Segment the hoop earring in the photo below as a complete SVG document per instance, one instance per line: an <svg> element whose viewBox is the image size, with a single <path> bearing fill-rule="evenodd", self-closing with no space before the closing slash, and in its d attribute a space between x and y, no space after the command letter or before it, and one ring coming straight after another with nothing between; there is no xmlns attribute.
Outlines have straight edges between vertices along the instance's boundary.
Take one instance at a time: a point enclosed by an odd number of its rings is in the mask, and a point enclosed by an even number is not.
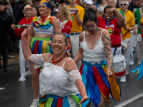
<svg viewBox="0 0 143 107"><path fill-rule="evenodd" d="M95 30L98 31L99 31L99 27L96 26Z"/></svg>

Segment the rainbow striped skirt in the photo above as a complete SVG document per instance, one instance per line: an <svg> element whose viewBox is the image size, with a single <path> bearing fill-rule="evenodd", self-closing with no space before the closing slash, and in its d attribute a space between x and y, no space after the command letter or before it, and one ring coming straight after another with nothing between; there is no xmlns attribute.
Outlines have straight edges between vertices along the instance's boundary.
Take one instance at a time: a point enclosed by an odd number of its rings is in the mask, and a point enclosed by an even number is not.
<svg viewBox="0 0 143 107"><path fill-rule="evenodd" d="M107 101L107 103L111 106L110 102L108 101L109 93L110 93L112 97L115 102L118 101L120 101L121 91L121 90L117 81L113 72L113 76L111 78L107 77L106 72L107 74L107 65L105 60L104 60L99 64L97 63L93 64L90 62L83 61L83 64L81 66L80 71L82 78L82 82L84 83L88 97L89 97L89 100L85 101L87 102L84 102L82 107L86 107L87 103L88 104L91 100L92 102L93 103L95 107L99 107L98 106L100 102L100 96L102 95L105 101Z"/></svg>
<svg viewBox="0 0 143 107"><path fill-rule="evenodd" d="M51 47L48 45L48 42L52 39L50 38L43 38L37 37L33 37L32 41L31 42L30 47L32 54L37 54L48 53L52 53ZM43 67L39 68L36 70L39 72L41 72L42 68Z"/></svg>
<svg viewBox="0 0 143 107"><path fill-rule="evenodd" d="M65 97L61 97L54 95L47 95L49 94L45 95L40 98L38 107L82 107L82 105L79 105L80 99L81 101L81 96L79 94L75 95L70 95Z"/></svg>
<svg viewBox="0 0 143 107"><path fill-rule="evenodd" d="M51 48L48 44L48 42L52 39L50 38L45 38L33 37L33 38L30 45L31 50L32 54L36 54L49 53L51 52Z"/></svg>

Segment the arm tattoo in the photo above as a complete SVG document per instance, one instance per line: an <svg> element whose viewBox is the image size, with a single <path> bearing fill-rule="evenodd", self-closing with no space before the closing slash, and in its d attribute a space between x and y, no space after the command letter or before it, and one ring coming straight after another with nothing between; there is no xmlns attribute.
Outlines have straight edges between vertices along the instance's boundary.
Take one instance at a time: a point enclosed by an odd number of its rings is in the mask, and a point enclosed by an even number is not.
<svg viewBox="0 0 143 107"><path fill-rule="evenodd" d="M111 39L109 38L104 34L105 40L106 42L104 44L105 56L106 56L107 64L107 69L110 69L111 70L113 59L113 57L111 47Z"/></svg>
<svg viewBox="0 0 143 107"><path fill-rule="evenodd" d="M107 39L110 43L111 41L111 39L105 36L107 35L104 34L105 39Z"/></svg>

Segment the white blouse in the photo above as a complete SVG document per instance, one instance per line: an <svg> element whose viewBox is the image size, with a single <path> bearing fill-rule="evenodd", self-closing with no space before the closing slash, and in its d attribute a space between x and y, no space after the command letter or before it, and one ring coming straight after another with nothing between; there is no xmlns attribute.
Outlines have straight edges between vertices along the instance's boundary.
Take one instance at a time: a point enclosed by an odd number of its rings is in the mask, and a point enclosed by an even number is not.
<svg viewBox="0 0 143 107"><path fill-rule="evenodd" d="M103 60L105 60L104 43L103 45L102 34L102 32L105 30L102 30L99 40L97 42L95 48L94 46L94 50L93 48L92 50L88 48L88 44L85 38L85 31L83 32L83 36L84 38L82 42L80 42L80 48L82 48L83 49L84 61L90 62L94 64L95 63L99 63Z"/></svg>
<svg viewBox="0 0 143 107"><path fill-rule="evenodd" d="M42 54L34 54L30 56L31 61L35 64L35 67L36 69L40 67L40 65L43 65L43 69L40 74L39 79L40 91L40 95L51 94L56 95L62 97L64 97L68 95L74 95L79 94L79 92L77 88L74 83L77 79L81 79L81 76L78 70L74 70L70 72L65 71L63 68L66 62L63 65L63 67L58 66L50 63L49 62L50 61L52 57L50 58L48 62L46 62L43 60Z"/></svg>

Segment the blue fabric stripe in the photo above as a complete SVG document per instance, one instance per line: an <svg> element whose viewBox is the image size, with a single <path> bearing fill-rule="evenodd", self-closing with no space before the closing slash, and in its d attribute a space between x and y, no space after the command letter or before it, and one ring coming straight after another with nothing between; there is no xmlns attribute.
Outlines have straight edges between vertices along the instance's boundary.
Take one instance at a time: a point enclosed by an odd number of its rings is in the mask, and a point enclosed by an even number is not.
<svg viewBox="0 0 143 107"><path fill-rule="evenodd" d="M89 98L88 100L83 103L82 102L82 107L86 107L87 105L90 101L90 97L89 86L87 78L87 66L85 65L83 65L82 74L82 81L85 86L86 91L87 95Z"/></svg>
<svg viewBox="0 0 143 107"><path fill-rule="evenodd" d="M69 103L67 97L64 97L63 99L63 103L62 107L69 107ZM56 106L55 105L55 107L56 107Z"/></svg>
<svg viewBox="0 0 143 107"><path fill-rule="evenodd" d="M37 40L35 40L33 44L31 52L33 53L34 48Z"/></svg>
<svg viewBox="0 0 143 107"><path fill-rule="evenodd" d="M88 75L87 76L89 84L89 89L91 96L91 100L95 107L99 107L98 106L100 102L100 91L96 82L94 76L92 68L92 66L88 66L88 70L87 68L88 72Z"/></svg>
<svg viewBox="0 0 143 107"><path fill-rule="evenodd" d="M54 98L53 102L51 107L56 107L57 106L57 102L58 98Z"/></svg>
<svg viewBox="0 0 143 107"><path fill-rule="evenodd" d="M42 45L43 41L39 41L37 52L37 54L41 54L42 52Z"/></svg>

